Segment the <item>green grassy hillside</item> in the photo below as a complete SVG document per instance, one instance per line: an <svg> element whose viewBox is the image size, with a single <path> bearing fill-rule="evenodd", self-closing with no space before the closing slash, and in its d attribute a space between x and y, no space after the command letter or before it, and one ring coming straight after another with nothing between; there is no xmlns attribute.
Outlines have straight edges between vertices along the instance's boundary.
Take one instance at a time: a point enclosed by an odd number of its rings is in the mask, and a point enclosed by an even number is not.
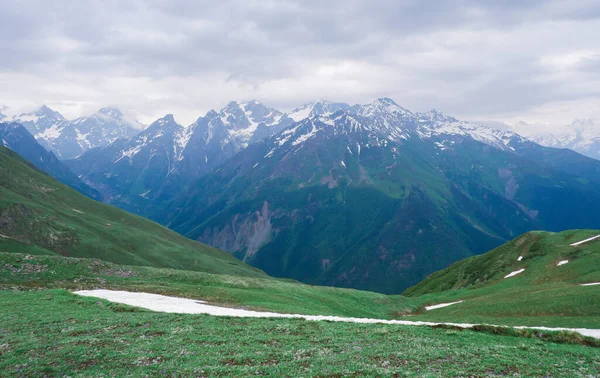
<svg viewBox="0 0 600 378"><path fill-rule="evenodd" d="M434 304L461 301L465 302L447 307L429 311L423 311L416 318L432 320L455 320L504 324L535 323L539 325L558 324L600 328L600 286L581 286L581 284L600 282L600 239L576 246L569 245L597 235L600 231L586 230L572 230L558 233L540 232L531 232L487 253L458 262L446 269L432 274L419 284L406 290L405 295L418 298L422 304ZM503 277L520 269L525 269L522 273L508 278ZM559 261L569 260L566 264L558 266Z"/></svg>
<svg viewBox="0 0 600 378"><path fill-rule="evenodd" d="M108 205L102 204L86 197L35 168L15 153L4 147L0 147L0 251L97 258L117 263L203 271L208 272L263 277L267 277L264 273L241 262L230 255L216 249L188 239L155 223Z"/></svg>
<svg viewBox="0 0 600 378"><path fill-rule="evenodd" d="M119 265L94 259L68 258L57 256L35 256L16 253L0 253L0 289L18 288L23 289L58 288L73 290L99 288L157 293L165 295L178 296L208 301L213 304L249 307L256 310L267 310L285 313L297 313L313 315L332 315L353 317L392 318L404 313L410 313L418 308L417 300L397 295L393 296L358 290L306 285L293 281L267 278L232 276L180 270Z"/></svg>

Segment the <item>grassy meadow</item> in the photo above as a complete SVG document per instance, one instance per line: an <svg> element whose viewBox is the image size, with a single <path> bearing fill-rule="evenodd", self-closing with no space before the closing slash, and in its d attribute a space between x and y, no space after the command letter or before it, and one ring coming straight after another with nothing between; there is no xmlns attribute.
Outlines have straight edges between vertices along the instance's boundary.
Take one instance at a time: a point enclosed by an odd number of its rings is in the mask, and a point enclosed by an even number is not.
<svg viewBox="0 0 600 378"><path fill-rule="evenodd" d="M463 303L427 312L421 311L414 318L419 320L438 321L456 321L510 325L557 326L587 328L600 328L600 286L579 286L585 283L600 282L600 240L573 247L569 244L600 234L598 230L571 230L559 233L531 232L485 254L457 262L448 268L433 274L414 287L408 289L404 294L426 304L446 303L463 300ZM513 277L504 279L507 274L522 269L526 270ZM562 260L569 260L567 264L556 266Z"/></svg>
<svg viewBox="0 0 600 378"><path fill-rule="evenodd" d="M0 311L0 376L31 377L67 376L72 377L149 376L238 377L242 376L303 377L384 376L409 377L594 377L600 374L599 349L587 346L553 342L538 337L532 338L496 335L466 330L409 326L316 322L294 319L253 319L153 313L92 298L79 297L59 288L41 291L0 291L0 308L11 311Z"/></svg>

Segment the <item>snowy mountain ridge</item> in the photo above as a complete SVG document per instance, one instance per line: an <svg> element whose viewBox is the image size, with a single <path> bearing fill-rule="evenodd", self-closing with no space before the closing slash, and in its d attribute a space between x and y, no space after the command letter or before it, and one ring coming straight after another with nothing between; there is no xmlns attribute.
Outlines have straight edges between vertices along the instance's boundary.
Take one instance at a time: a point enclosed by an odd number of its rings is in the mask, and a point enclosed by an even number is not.
<svg viewBox="0 0 600 378"><path fill-rule="evenodd" d="M412 137L424 139L437 138L438 145L443 145L446 140L457 138L469 138L503 150L514 150L511 144L528 141L527 139L513 132L474 124L456 119L436 110L423 113L414 113L400 106L388 98L380 98L369 104L349 106L342 106L336 113L328 113L327 108L317 108L314 103L308 104L303 107L304 114L314 114L290 126L277 136L277 142L281 147L291 141L291 146L298 146L303 142L331 128L334 135L342 133L347 134L362 131L375 138L376 143L386 142L401 142Z"/></svg>
<svg viewBox="0 0 600 378"><path fill-rule="evenodd" d="M128 119L117 108L103 108L90 116L78 118L72 121L68 120L59 113L44 105L37 110L27 113L22 113L13 117L13 121L21 124L35 137L37 141L50 151L54 152L59 158L64 159L74 158L89 149L97 147L104 147L119 138L126 138L134 136L143 126L137 121Z"/></svg>
<svg viewBox="0 0 600 378"><path fill-rule="evenodd" d="M213 149L215 153L229 145L231 151L238 151L253 143L276 134L296 122L317 117L324 123L343 123L347 119L335 121L330 116L341 112L355 116L354 121L362 128L377 133L380 138L395 140L405 139L415 133L422 138L449 136L467 136L499 148L506 148L516 134L460 121L436 110L423 113L414 113L400 106L389 98L379 98L368 104L351 106L344 103L335 103L323 100L308 103L287 114L254 100L243 102L232 101L218 112L212 110L187 127L177 126L170 143L176 162L192 156L183 152L191 140L204 145L214 143L213 138L218 137L219 148ZM73 158L92 148L105 147L120 139L134 139L143 144L123 151L124 155L115 157L115 161L143 149L144 137L143 125L128 118L116 108L103 108L91 115L70 121L46 106L42 106L38 110L13 117L15 121L22 123L36 138L40 143L63 159ZM203 160L223 160L204 153ZM203 137L192 137L200 132Z"/></svg>
<svg viewBox="0 0 600 378"><path fill-rule="evenodd" d="M541 145L556 148L567 148L575 151L583 155L600 160L600 121L593 118L586 118L584 119L577 119L563 129L565 131L561 133L531 135L530 139Z"/></svg>

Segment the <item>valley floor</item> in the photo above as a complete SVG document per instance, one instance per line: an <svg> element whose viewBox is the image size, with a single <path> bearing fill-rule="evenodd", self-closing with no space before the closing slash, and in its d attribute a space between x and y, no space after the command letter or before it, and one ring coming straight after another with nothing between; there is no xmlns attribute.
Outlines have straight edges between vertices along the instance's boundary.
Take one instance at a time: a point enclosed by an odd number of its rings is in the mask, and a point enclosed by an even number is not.
<svg viewBox="0 0 600 378"><path fill-rule="evenodd" d="M465 330L436 327L412 327L388 324L356 324L341 322L311 322L303 319L243 318L157 313L116 304L103 300L75 295L65 290L54 289L39 291L0 291L0 360L0 376L199 376L256 376L333 377L346 376L461 377L468 376L587 377L600 375L599 348L551 342L545 339L495 335Z"/></svg>

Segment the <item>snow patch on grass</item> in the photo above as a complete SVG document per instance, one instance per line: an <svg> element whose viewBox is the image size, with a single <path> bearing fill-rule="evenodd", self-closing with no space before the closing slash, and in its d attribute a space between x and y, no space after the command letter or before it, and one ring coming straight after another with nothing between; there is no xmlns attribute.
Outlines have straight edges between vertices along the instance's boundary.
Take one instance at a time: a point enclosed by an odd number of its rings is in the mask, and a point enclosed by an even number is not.
<svg viewBox="0 0 600 378"><path fill-rule="evenodd" d="M598 235L593 237L574 243L570 244L570 246L577 246L594 240L599 239L600 239L600 235Z"/></svg>
<svg viewBox="0 0 600 378"><path fill-rule="evenodd" d="M285 314L269 312L262 312L231 308L227 308L205 304L205 302L186 298L171 297L155 294L139 292L116 291L101 289L97 290L86 290L73 292L78 295L105 299L114 302L132 306L141 307L152 311L187 314L205 314L219 316L277 318L301 318L311 321L325 321L380 324L390 324L422 326L449 325L464 328L472 328L476 324L460 323L439 323L419 321L393 320L366 318L355 318L332 316L320 316L293 314ZM600 339L600 329L570 328L562 328L515 326L514 329L532 329L554 331L570 331L577 332L583 335Z"/></svg>
<svg viewBox="0 0 600 378"><path fill-rule="evenodd" d="M600 282L593 282L595 283L590 283L582 284L579 286L591 286L600 285Z"/></svg>
<svg viewBox="0 0 600 378"><path fill-rule="evenodd" d="M520 261L522 261L523 257L524 256L519 256L517 260Z"/></svg>
<svg viewBox="0 0 600 378"><path fill-rule="evenodd" d="M425 309L427 311L436 309L446 307L464 302L463 300L460 301L447 303L443 303L435 305L430 306L426 306Z"/></svg>
<svg viewBox="0 0 600 378"><path fill-rule="evenodd" d="M523 272L524 271L526 270L524 268L516 271L514 271L505 276L504 278L509 278L517 275Z"/></svg>
<svg viewBox="0 0 600 378"><path fill-rule="evenodd" d="M556 266L559 266L567 264L570 261L568 260L562 260L558 262Z"/></svg>

